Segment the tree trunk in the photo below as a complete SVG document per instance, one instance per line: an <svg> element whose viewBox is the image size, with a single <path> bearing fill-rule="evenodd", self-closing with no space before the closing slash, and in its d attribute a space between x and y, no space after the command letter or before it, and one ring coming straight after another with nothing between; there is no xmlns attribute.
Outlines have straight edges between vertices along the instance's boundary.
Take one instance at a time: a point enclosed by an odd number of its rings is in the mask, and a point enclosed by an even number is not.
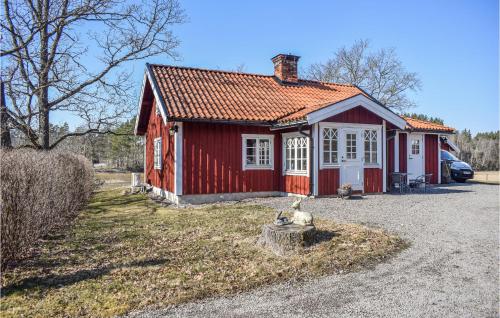
<svg viewBox="0 0 500 318"><path fill-rule="evenodd" d="M3 148L11 148L12 146L11 139L10 130L8 122L8 116L5 97L4 88L4 84L3 80L0 84L1 84L0 91L0 101L1 105L0 106L0 121L1 143L0 147Z"/></svg>
<svg viewBox="0 0 500 318"><path fill-rule="evenodd" d="M45 23L41 30L40 37L40 60L39 83L40 91L38 95L38 104L40 113L39 116L39 142L42 149L46 150L50 150L50 135L49 114L50 110L48 105L49 81L49 59L48 61L49 53L49 48L48 25ZM42 4L40 1L39 5L43 6L40 11L42 16L39 23L41 24L48 20L49 10L49 0L45 0Z"/></svg>
<svg viewBox="0 0 500 318"><path fill-rule="evenodd" d="M300 252L303 248L314 244L316 234L316 230L313 225L305 226L293 224L283 225L265 224L262 228L262 233L258 243L263 246L270 248L277 256L285 256L294 253Z"/></svg>

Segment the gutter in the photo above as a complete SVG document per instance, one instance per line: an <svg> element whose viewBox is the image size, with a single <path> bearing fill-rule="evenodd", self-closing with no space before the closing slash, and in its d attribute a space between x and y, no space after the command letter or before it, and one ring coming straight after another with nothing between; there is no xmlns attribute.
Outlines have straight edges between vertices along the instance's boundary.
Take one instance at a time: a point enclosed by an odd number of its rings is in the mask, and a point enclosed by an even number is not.
<svg viewBox="0 0 500 318"><path fill-rule="evenodd" d="M312 132L312 126L308 135L307 133L306 133L302 131L304 125L300 124L298 127L298 131L300 134L309 138L309 190L308 197L309 197L313 196L314 178L314 160L313 162L314 156L314 142Z"/></svg>

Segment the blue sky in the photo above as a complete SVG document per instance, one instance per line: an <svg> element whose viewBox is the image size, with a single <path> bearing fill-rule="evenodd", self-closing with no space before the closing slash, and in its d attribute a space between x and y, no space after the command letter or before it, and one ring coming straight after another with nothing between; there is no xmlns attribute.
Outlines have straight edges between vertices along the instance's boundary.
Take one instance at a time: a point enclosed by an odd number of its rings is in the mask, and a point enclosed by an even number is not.
<svg viewBox="0 0 500 318"><path fill-rule="evenodd" d="M445 1L240 1L181 1L190 21L175 28L175 32L182 42L178 50L181 56L181 61L173 61L163 57L150 58L149 62L231 70L244 63L246 72L272 74L272 65L270 58L278 53L291 53L301 56L300 67L304 68L312 63L326 61L339 47L350 46L356 39L369 39L373 48L394 47L405 67L410 71L418 73L423 85L422 91L411 95L419 106L411 111L443 118L447 124L459 129L468 128L474 132L495 130L499 129L498 50L499 25L498 14L498 2L493 0L466 1L462 0ZM141 84L145 61L128 65L133 69L138 88ZM54 119L58 121L67 120L73 128L77 123L76 119L66 114L57 114Z"/></svg>

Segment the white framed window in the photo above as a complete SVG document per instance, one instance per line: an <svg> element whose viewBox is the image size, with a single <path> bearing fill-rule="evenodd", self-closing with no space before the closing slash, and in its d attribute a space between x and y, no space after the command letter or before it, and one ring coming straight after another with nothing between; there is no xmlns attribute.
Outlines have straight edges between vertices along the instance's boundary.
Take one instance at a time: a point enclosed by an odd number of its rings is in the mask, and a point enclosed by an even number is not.
<svg viewBox="0 0 500 318"><path fill-rule="evenodd" d="M412 139L411 150L412 155L419 155L420 153L420 140L418 139Z"/></svg>
<svg viewBox="0 0 500 318"><path fill-rule="evenodd" d="M154 169L161 169L162 167L162 141L161 137L159 137L154 139Z"/></svg>
<svg viewBox="0 0 500 318"><path fill-rule="evenodd" d="M243 170L260 169L274 169L274 162L273 158L274 148L274 135L264 135L246 134L242 134L242 154Z"/></svg>
<svg viewBox="0 0 500 318"><path fill-rule="evenodd" d="M294 133L292 134L283 134L283 150L284 172L285 174L289 174L308 175L309 161L309 138L305 136L298 134Z"/></svg>
<svg viewBox="0 0 500 318"><path fill-rule="evenodd" d="M345 150L347 159L356 159L357 157L357 134L355 133L346 133L345 136L345 142L346 146Z"/></svg>
<svg viewBox="0 0 500 318"><path fill-rule="evenodd" d="M338 130L334 128L322 128L323 145L323 149L322 160L323 165L335 165L339 163L338 160Z"/></svg>
<svg viewBox="0 0 500 318"><path fill-rule="evenodd" d="M364 153L365 163L370 164L377 164L378 162L378 131L373 129L368 129L370 130L364 130Z"/></svg>

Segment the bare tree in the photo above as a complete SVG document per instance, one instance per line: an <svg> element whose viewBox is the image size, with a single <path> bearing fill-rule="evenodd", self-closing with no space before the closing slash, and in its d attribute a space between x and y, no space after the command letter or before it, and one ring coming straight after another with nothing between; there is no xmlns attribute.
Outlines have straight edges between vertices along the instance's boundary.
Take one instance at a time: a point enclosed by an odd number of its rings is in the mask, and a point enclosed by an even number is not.
<svg viewBox="0 0 500 318"><path fill-rule="evenodd" d="M310 65L306 72L306 76L311 79L320 81L353 84L364 90L386 106L401 111L415 106L415 104L407 95L407 91L418 91L421 87L421 83L416 73L406 71L401 62L398 58L393 48L384 49L374 52L369 52L369 42L366 40L359 40L350 48L343 47L336 52L332 58L323 63L318 63Z"/></svg>
<svg viewBox="0 0 500 318"><path fill-rule="evenodd" d="M5 81L9 121L14 128L22 132L35 148L51 149L69 136L101 132L103 127L108 127L120 119L130 116L130 107L133 93L130 77L131 71L123 67L128 62L163 54L171 58L176 58L175 48L180 44L172 32L172 26L184 22L186 16L176 0L144 0L140 3L123 0L3 0L2 33L2 81ZM88 129L77 133L69 133L51 141L49 131L50 113L57 110L72 111L86 120Z"/></svg>

